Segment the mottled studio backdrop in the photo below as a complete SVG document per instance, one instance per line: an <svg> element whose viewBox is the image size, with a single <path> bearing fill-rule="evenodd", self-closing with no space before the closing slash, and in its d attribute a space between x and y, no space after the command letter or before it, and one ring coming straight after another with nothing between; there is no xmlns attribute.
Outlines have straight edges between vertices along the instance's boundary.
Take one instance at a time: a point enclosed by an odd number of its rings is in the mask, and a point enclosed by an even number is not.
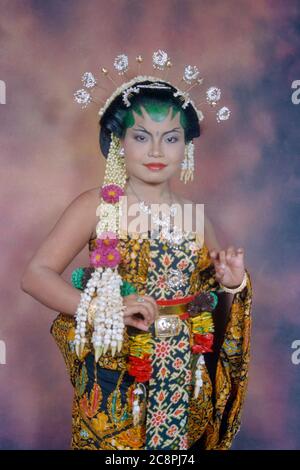
<svg viewBox="0 0 300 470"><path fill-rule="evenodd" d="M245 249L247 267L251 273L254 287L252 354L249 388L242 419L242 427L235 440L234 449L300 449L300 355L293 355L292 343L300 338L299 287L299 230L300 174L299 169L300 93L292 100L292 83L300 79L300 0L208 0L48 0L0 0L0 69L1 221L0 426L0 448L5 449L67 449L70 443L72 390L60 353L48 331L57 313L43 306L20 289L20 279L25 265L71 200L83 191L101 184L105 162L98 148L97 108L93 106L83 110L73 102L73 92L81 87L80 76L89 70L99 77L99 67L111 67L114 56L125 52L132 62L139 53L144 56L146 73L151 72L151 55L158 48L168 51L174 65L171 77L178 78L186 64L198 65L207 85L218 85L223 92L222 103L232 109L231 120L217 125L213 113L207 113L202 135L196 142L196 177L192 185L179 184L179 191L185 196L203 204L214 222L221 245L225 247L232 243ZM65 272L64 276L67 280L73 268L89 261L87 247Z"/></svg>

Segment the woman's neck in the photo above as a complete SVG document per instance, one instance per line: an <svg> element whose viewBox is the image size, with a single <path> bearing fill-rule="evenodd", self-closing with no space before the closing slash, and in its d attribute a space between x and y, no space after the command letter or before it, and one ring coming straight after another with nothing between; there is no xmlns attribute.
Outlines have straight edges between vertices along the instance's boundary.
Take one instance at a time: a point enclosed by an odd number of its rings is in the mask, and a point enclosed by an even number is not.
<svg viewBox="0 0 300 470"><path fill-rule="evenodd" d="M129 196L129 195L139 199L139 200L144 201L150 203L158 203L162 202L171 203L172 193L168 182L166 182L155 184L146 184L140 180L134 178L130 178L126 183L125 190L125 194Z"/></svg>

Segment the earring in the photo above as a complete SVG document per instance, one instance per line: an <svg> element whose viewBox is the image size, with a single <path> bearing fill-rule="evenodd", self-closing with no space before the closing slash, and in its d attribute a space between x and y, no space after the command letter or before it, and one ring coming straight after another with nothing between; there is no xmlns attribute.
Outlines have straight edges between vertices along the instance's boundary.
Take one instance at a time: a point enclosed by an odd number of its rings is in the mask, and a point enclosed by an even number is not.
<svg viewBox="0 0 300 470"><path fill-rule="evenodd" d="M126 171L124 155L124 148L121 148L121 141L117 136L112 133L111 135L111 139L105 170L104 181L103 185L113 184L117 184L122 188L124 188L126 181L127 176Z"/></svg>
<svg viewBox="0 0 300 470"><path fill-rule="evenodd" d="M181 171L180 180L185 182L183 183L185 184L190 180L192 181L194 177L194 145L192 141L190 141L189 144L185 145L185 154L184 159L181 163Z"/></svg>

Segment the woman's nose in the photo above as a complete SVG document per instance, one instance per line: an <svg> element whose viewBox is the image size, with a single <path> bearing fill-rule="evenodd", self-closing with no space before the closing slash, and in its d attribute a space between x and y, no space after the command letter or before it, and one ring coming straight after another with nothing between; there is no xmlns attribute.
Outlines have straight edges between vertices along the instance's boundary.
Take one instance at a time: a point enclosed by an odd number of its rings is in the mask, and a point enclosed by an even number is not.
<svg viewBox="0 0 300 470"><path fill-rule="evenodd" d="M157 144L155 145L153 145L149 153L149 156L157 157L161 157L163 156L159 145Z"/></svg>

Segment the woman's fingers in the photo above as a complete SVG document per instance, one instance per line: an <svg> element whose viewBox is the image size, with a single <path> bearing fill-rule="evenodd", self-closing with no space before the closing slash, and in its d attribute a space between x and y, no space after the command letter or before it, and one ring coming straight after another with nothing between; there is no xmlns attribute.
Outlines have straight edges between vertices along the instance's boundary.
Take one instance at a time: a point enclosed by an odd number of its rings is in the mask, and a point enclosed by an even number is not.
<svg viewBox="0 0 300 470"><path fill-rule="evenodd" d="M137 302L138 294L132 294L123 298L123 302L125 306L124 315L124 323L127 325L133 326L142 330L147 331L149 326L153 323L158 316L158 306L154 298L150 296L145 295L141 296L145 300L142 302Z"/></svg>
<svg viewBox="0 0 300 470"><path fill-rule="evenodd" d="M235 250L233 246L229 246L227 250L226 257L226 261L229 262L232 260L232 257L236 256Z"/></svg>
<svg viewBox="0 0 300 470"><path fill-rule="evenodd" d="M225 270L227 262L227 255L225 251L226 250L220 250L218 254L215 249L210 252L211 259L212 258L213 259L216 272L216 277L219 282L223 277L225 273Z"/></svg>
<svg viewBox="0 0 300 470"><path fill-rule="evenodd" d="M142 305L145 305L151 312L153 320L158 316L158 307L156 301L150 296L142 296L144 299L144 303L143 301ZM136 301L138 305L141 305L141 303Z"/></svg>
<svg viewBox="0 0 300 470"><path fill-rule="evenodd" d="M126 317L134 315L141 314L144 320L151 324L152 320L152 314L146 306L142 305L142 306L132 304L134 305L127 305L124 314L125 318Z"/></svg>
<svg viewBox="0 0 300 470"><path fill-rule="evenodd" d="M158 315L158 307L156 302L155 299L150 296L141 296L144 300L144 302L139 302L137 301L138 295L134 294L132 296L128 296L128 305L133 306L133 305L137 307L138 309L141 305L147 308L150 316L150 321L153 322Z"/></svg>
<svg viewBox="0 0 300 470"><path fill-rule="evenodd" d="M225 250L221 250L219 253L219 256L220 262L219 266L221 270L225 270L224 269L226 265L226 255Z"/></svg>
<svg viewBox="0 0 300 470"><path fill-rule="evenodd" d="M145 321L141 319L132 317L129 317L127 323L125 323L129 326L132 326L141 330L147 332L149 327L146 323L145 325Z"/></svg>
<svg viewBox="0 0 300 470"><path fill-rule="evenodd" d="M218 253L214 250L211 251L210 254L211 257L214 261L216 268L220 268L222 270L226 269L225 268L227 263L229 263L236 254L234 246L230 245L227 249L228 250L222 250ZM240 250L244 251L241 249L238 249L238 253L239 251Z"/></svg>

